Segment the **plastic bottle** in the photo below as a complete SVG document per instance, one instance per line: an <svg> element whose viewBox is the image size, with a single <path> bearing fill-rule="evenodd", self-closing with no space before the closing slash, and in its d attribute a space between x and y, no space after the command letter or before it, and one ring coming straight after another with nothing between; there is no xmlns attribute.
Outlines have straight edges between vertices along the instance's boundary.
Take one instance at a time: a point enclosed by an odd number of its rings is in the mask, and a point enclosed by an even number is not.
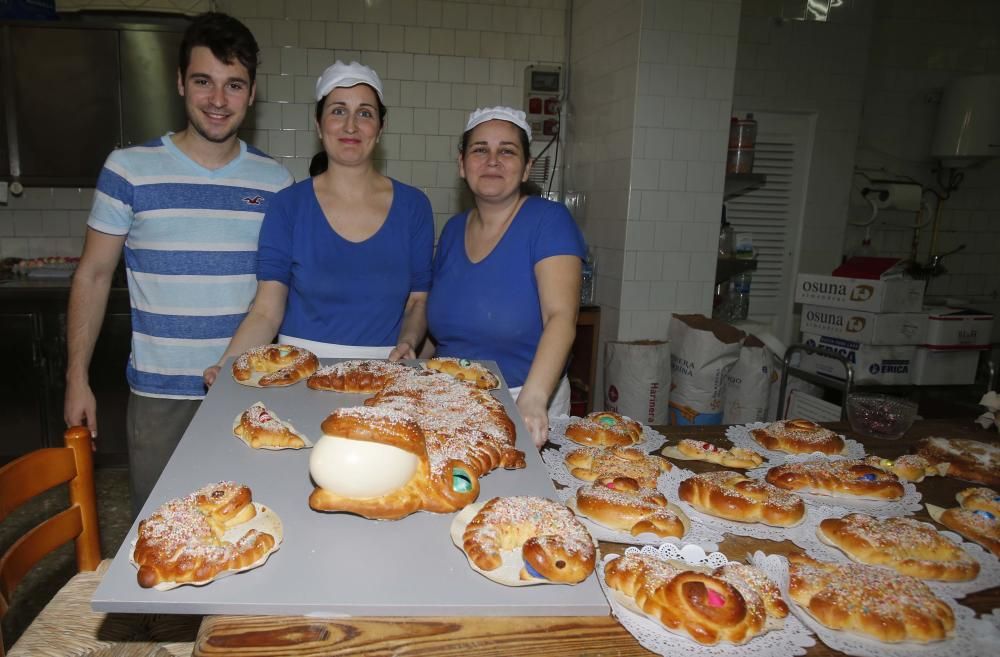
<svg viewBox="0 0 1000 657"><path fill-rule="evenodd" d="M596 264L595 258L592 251L588 248L587 257L582 268L582 278L580 298L580 305L583 306L593 305L595 298L595 287L594 283Z"/></svg>
<svg viewBox="0 0 1000 657"><path fill-rule="evenodd" d="M749 314L750 292L750 286L753 272L747 271L734 276L732 280L732 286L730 292L730 321L746 320Z"/></svg>

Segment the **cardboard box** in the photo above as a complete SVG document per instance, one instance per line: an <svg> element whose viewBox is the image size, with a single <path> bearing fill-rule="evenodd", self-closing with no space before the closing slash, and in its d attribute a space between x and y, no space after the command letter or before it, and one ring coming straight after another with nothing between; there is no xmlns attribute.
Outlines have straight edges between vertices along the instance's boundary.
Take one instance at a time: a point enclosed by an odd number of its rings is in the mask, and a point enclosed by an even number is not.
<svg viewBox="0 0 1000 657"><path fill-rule="evenodd" d="M927 313L873 313L862 311L811 305L803 305L800 328L805 333L844 338L864 344L877 345L912 345L924 343L927 331L928 319Z"/></svg>
<svg viewBox="0 0 1000 657"><path fill-rule="evenodd" d="M913 346L871 346L840 338L804 333L801 340L807 345L835 352L843 356L854 366L854 383L859 384L892 385L907 385L911 383L912 362L917 348ZM845 378L843 365L838 361L818 355L805 354L799 366L802 369L841 380Z"/></svg>
<svg viewBox="0 0 1000 657"><path fill-rule="evenodd" d="M926 339L919 343L931 346L984 346L989 344L991 335L994 318L992 314L970 309L960 309L941 307L929 308L928 328Z"/></svg>
<svg viewBox="0 0 1000 657"><path fill-rule="evenodd" d="M800 303L873 312L921 312L925 281L903 279L876 280L868 279L858 279L809 274L799 274L796 281L794 301Z"/></svg>
<svg viewBox="0 0 1000 657"><path fill-rule="evenodd" d="M983 350L978 348L966 349L936 349L925 347L919 347L916 351L913 366L913 383L917 385L965 385L974 383L981 354Z"/></svg>

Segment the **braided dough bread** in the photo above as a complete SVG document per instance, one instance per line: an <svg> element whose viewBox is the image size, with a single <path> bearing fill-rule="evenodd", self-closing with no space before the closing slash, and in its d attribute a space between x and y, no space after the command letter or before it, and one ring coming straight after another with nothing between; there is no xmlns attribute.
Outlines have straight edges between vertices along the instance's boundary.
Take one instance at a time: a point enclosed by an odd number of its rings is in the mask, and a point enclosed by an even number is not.
<svg viewBox="0 0 1000 657"><path fill-rule="evenodd" d="M979 442L974 440L932 437L923 439L918 442L917 454L921 455L933 464L947 464L947 475L957 478L990 486L1000 486L1000 444Z"/></svg>
<svg viewBox="0 0 1000 657"><path fill-rule="evenodd" d="M403 364L386 360L347 360L320 368L307 379L307 386L312 389L351 393L376 393L397 376L403 376L413 373L413 369Z"/></svg>
<svg viewBox="0 0 1000 657"><path fill-rule="evenodd" d="M232 372L235 380L245 385L254 385L262 387L285 386L293 384L315 372L319 363L318 359L311 351L291 345L269 344L255 347L241 354L233 363ZM263 376L255 376L263 372Z"/></svg>
<svg viewBox="0 0 1000 657"><path fill-rule="evenodd" d="M864 458L865 463L882 469L891 472L901 479L913 482L921 482L926 476L943 475L948 467L934 466L927 459L915 454L904 454L893 460L871 455Z"/></svg>
<svg viewBox="0 0 1000 657"><path fill-rule="evenodd" d="M753 450L737 447L724 449L707 442L690 439L681 439L676 446L665 446L660 453L667 457L691 460L699 460L719 464L728 468L735 468L750 469L760 466L763 462L763 457Z"/></svg>
<svg viewBox="0 0 1000 657"><path fill-rule="evenodd" d="M845 445L841 436L810 421L801 419L776 421L763 428L751 430L751 434L756 441L767 449L786 452L795 454L819 452L830 455L840 454L843 450Z"/></svg>
<svg viewBox="0 0 1000 657"><path fill-rule="evenodd" d="M423 432L411 417L387 408L351 407L335 410L322 423L323 436L316 444L310 457L310 472L317 486L309 497L309 507L321 511L345 511L373 519L399 519L419 510L443 513L459 510L476 499L479 489L477 473L463 463L454 459L445 460L439 469L431 469Z"/></svg>
<svg viewBox="0 0 1000 657"><path fill-rule="evenodd" d="M783 464L769 469L766 475L766 481L778 487L803 493L871 499L883 499L890 500L902 498L905 491L895 474L868 464L861 460L849 459L835 460L817 459L807 461Z"/></svg>
<svg viewBox="0 0 1000 657"><path fill-rule="evenodd" d="M665 561L654 556L639 553L629 554L607 562L604 569L605 581L625 604L658 622L668 631L687 636L704 645L714 645L721 642L742 644L765 632L782 627L788 611L777 586L760 571L747 565L731 563L707 573L691 569L687 565Z"/></svg>
<svg viewBox="0 0 1000 657"><path fill-rule="evenodd" d="M673 466L662 457L649 455L635 447L614 447L606 449L591 447L585 447L569 452L564 460L567 467L573 476L584 481L594 481L598 479L620 477L628 477L635 480L644 488L656 488L658 478L661 473L671 470Z"/></svg>
<svg viewBox="0 0 1000 657"><path fill-rule="evenodd" d="M459 515L474 513L458 537L457 532L466 519L458 517L453 525L453 539L464 552L473 567L488 577L502 583L516 585L520 583L556 583L575 584L585 580L594 570L596 552L592 537L568 508L551 500L537 497L518 496L492 498L476 510L472 506ZM519 553L517 581L510 581L499 572L504 563L505 553Z"/></svg>
<svg viewBox="0 0 1000 657"><path fill-rule="evenodd" d="M679 498L690 504L696 509L710 515L741 522L760 522L768 525L785 527L796 525L805 517L805 506L801 498L765 482L749 478L740 473L729 471L718 471L698 474L681 481L678 490Z"/></svg>
<svg viewBox="0 0 1000 657"><path fill-rule="evenodd" d="M461 381L470 383L481 389L488 390L500 388L500 382L496 375L479 363L470 360L447 357L436 357L428 360L425 365L428 369L447 374Z"/></svg>
<svg viewBox="0 0 1000 657"><path fill-rule="evenodd" d="M139 523L137 540L133 550L132 560L138 567L137 579L140 586L146 588L167 584L195 583L200 584L210 581L226 571L242 570L262 564L268 555L275 550L278 541L274 535L253 529L247 531L236 541L227 541L222 538L228 531L252 519L257 514L250 489L244 485L227 481L208 485L185 497L171 500L161 506L148 518Z"/></svg>
<svg viewBox="0 0 1000 657"><path fill-rule="evenodd" d="M978 487L965 489L956 494L960 507L947 509L937 515L932 514L935 520L964 536L984 546L996 556L1000 557L1000 494L990 488Z"/></svg>
<svg viewBox="0 0 1000 657"><path fill-rule="evenodd" d="M634 536L648 532L660 537L682 537L687 531L690 522L681 510L668 502L665 496L654 488L642 487L636 480L625 477L602 479L588 486L583 486L576 491L575 510L581 515L603 526L629 533Z"/></svg>
<svg viewBox="0 0 1000 657"><path fill-rule="evenodd" d="M604 411L591 413L583 418L571 422L566 426L565 434L568 439L581 445L606 447L621 446L628 446L636 444L643 440L642 425L634 420L613 412Z"/></svg>
<svg viewBox="0 0 1000 657"><path fill-rule="evenodd" d="M976 578L981 566L958 545L944 537L931 526L913 519L896 517L884 519L877 519L864 514L851 514L841 518L826 518L820 524L816 534L822 541L843 551L853 560L862 563L889 567L900 573L924 579L948 581L964 581Z"/></svg>
<svg viewBox="0 0 1000 657"><path fill-rule="evenodd" d="M817 561L805 555L796 553L788 555L790 576L789 594L793 601L805 610L820 623L832 629L859 633L884 642L914 641L923 643L945 639L952 633L955 624L954 615L950 607L936 596L921 580L883 568L858 564L832 564Z"/></svg>
<svg viewBox="0 0 1000 657"><path fill-rule="evenodd" d="M306 442L301 435L297 433L291 425L281 420L267 409L262 402L256 402L236 418L233 429L235 434L251 447L257 449L299 449L306 446Z"/></svg>

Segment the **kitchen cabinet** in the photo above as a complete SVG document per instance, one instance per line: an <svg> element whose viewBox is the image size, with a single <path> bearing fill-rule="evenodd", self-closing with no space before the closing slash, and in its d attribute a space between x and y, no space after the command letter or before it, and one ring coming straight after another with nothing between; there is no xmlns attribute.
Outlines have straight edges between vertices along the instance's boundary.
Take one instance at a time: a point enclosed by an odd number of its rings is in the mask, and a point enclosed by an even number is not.
<svg viewBox="0 0 1000 657"><path fill-rule="evenodd" d="M0 283L0 332L5 338L0 349L0 356L7 365L7 372L17 372L17 377L6 377L0 385L3 416L9 427L0 443L0 464L35 449L61 445L65 426L63 415L66 357L66 309L69 287L66 281L29 281L7 280ZM95 460L100 465L120 465L127 462L125 419L129 391L125 376L125 368L130 348L131 330L127 289L113 289L90 369L90 380L98 405L99 435Z"/></svg>
<svg viewBox="0 0 1000 657"><path fill-rule="evenodd" d="M599 360L600 306L584 306L579 309L574 343L571 348L568 372L571 388L571 414L577 416L585 415L593 411L596 375Z"/></svg>

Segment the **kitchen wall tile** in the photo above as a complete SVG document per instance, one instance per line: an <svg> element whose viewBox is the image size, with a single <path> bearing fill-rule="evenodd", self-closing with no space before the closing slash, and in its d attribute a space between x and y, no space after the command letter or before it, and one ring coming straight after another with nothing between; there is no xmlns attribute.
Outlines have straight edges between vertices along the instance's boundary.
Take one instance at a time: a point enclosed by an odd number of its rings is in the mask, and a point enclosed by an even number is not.
<svg viewBox="0 0 1000 657"><path fill-rule="evenodd" d="M658 187L660 190L681 192L687 189L687 180L688 176L687 163L682 160L665 159L661 162L659 170Z"/></svg>
<svg viewBox="0 0 1000 657"><path fill-rule="evenodd" d="M426 27L439 27L442 25L443 3L439 0L417 0L417 24Z"/></svg>
<svg viewBox="0 0 1000 657"><path fill-rule="evenodd" d="M526 58L530 52L531 42L531 36L526 34L510 33L504 34L504 51L509 57Z"/></svg>
<svg viewBox="0 0 1000 657"><path fill-rule="evenodd" d="M89 211L81 210L73 210L68 211L69 217L69 231L68 235L71 237L81 237L85 236L87 229L87 221L89 217Z"/></svg>
<svg viewBox="0 0 1000 657"><path fill-rule="evenodd" d="M480 56L487 58L502 58L506 56L505 50L506 38L506 33L494 31L482 31L480 39ZM511 52L511 56L515 55Z"/></svg>
<svg viewBox="0 0 1000 657"><path fill-rule="evenodd" d="M509 60L493 59L490 62L490 83L497 85L511 85L515 83L513 62Z"/></svg>
<svg viewBox="0 0 1000 657"><path fill-rule="evenodd" d="M400 104L409 107L424 107L426 104L426 83L422 82L410 81L403 80L400 84Z"/></svg>
<svg viewBox="0 0 1000 657"><path fill-rule="evenodd" d="M243 20L244 23L254 36L259 48L263 48L272 46L273 42L271 34L271 20L267 19L258 19L248 18Z"/></svg>
<svg viewBox="0 0 1000 657"><path fill-rule="evenodd" d="M272 45L282 47L299 47L299 39L298 34L299 22L294 20L272 20L271 25Z"/></svg>
<svg viewBox="0 0 1000 657"><path fill-rule="evenodd" d="M303 130L293 132L295 139L295 149L294 154L298 157L305 157L310 158L322 149L321 144L315 132Z"/></svg>
<svg viewBox="0 0 1000 657"><path fill-rule="evenodd" d="M667 245L667 249L659 251L662 261L662 279L666 281L677 281L689 279L691 264L692 260L699 256L690 253L679 251L681 246L679 239L672 244Z"/></svg>
<svg viewBox="0 0 1000 657"><path fill-rule="evenodd" d="M442 5L442 18L441 23L444 28L462 29L468 27L468 9L466 5L460 2L444 2Z"/></svg>
<svg viewBox="0 0 1000 657"><path fill-rule="evenodd" d="M270 150L269 154L274 157L289 156L296 156L295 141L296 132L291 130L285 130L283 131L272 131L269 137L269 146Z"/></svg>
<svg viewBox="0 0 1000 657"><path fill-rule="evenodd" d="M717 256L713 253L701 253L692 258L689 272L687 278L692 281L710 281L714 284Z"/></svg>
<svg viewBox="0 0 1000 657"><path fill-rule="evenodd" d="M459 110L439 110L438 115L439 129L437 134L452 137L457 148L458 139L464 131L464 126L466 125L468 112Z"/></svg>
<svg viewBox="0 0 1000 657"><path fill-rule="evenodd" d="M380 33L378 25L363 23L357 23L352 25L352 34L351 47L356 50L374 50L379 48L380 42Z"/></svg>
<svg viewBox="0 0 1000 657"><path fill-rule="evenodd" d="M29 242L29 238L13 237L5 237L0 243L0 257L4 258L11 257L18 257L22 258L39 257L30 252Z"/></svg>
<svg viewBox="0 0 1000 657"><path fill-rule="evenodd" d="M259 100L270 102L291 102L295 100L294 83L294 78L286 75L269 75L267 81L266 95Z"/></svg>
<svg viewBox="0 0 1000 657"><path fill-rule="evenodd" d="M636 271L635 276L636 280L641 280L660 281L662 274L662 266L663 258L661 253L649 250L650 251L638 251L636 255Z"/></svg>
<svg viewBox="0 0 1000 657"><path fill-rule="evenodd" d="M52 237L64 236L69 234L69 217L67 211L63 210L45 210L41 212L41 235Z"/></svg>
<svg viewBox="0 0 1000 657"><path fill-rule="evenodd" d="M388 57L388 71L386 77L402 80L413 80L413 55L404 53L390 53Z"/></svg>
<svg viewBox="0 0 1000 657"><path fill-rule="evenodd" d="M314 104L283 104L281 114L283 128L293 130L305 130L314 129Z"/></svg>
<svg viewBox="0 0 1000 657"><path fill-rule="evenodd" d="M470 57L465 59L465 80L470 83L485 84L489 83L490 69L490 63L488 59Z"/></svg>
<svg viewBox="0 0 1000 657"><path fill-rule="evenodd" d="M354 49L345 47L343 48L338 48L334 50L334 59L347 63L360 60L361 56L360 49Z"/></svg>
<svg viewBox="0 0 1000 657"><path fill-rule="evenodd" d="M338 4L338 14L337 19L342 22L357 23L362 23L365 19L365 0L337 0Z"/></svg>
<svg viewBox="0 0 1000 657"><path fill-rule="evenodd" d="M642 310L649 307L650 293L650 281L623 281L621 292L621 308L624 310Z"/></svg>
<svg viewBox="0 0 1000 657"><path fill-rule="evenodd" d="M632 281L637 280L636 275L636 261L638 252L634 250L626 250L624 253L623 262L621 268L621 272L622 280L627 281Z"/></svg>
<svg viewBox="0 0 1000 657"><path fill-rule="evenodd" d="M284 0L256 0L256 16L263 18L277 18L282 19L286 17L285 12Z"/></svg>
<svg viewBox="0 0 1000 657"><path fill-rule="evenodd" d="M566 11L559 9L541 9L541 15L540 30L542 35L557 36L561 36L565 33L566 27Z"/></svg>
<svg viewBox="0 0 1000 657"><path fill-rule="evenodd" d="M316 83L318 76L299 75L293 78L293 101L296 103L315 103Z"/></svg>
<svg viewBox="0 0 1000 657"><path fill-rule="evenodd" d="M259 100L254 106L254 127L258 130L280 129L281 125L281 103L263 102Z"/></svg>
<svg viewBox="0 0 1000 657"><path fill-rule="evenodd" d="M71 210L72 209L83 209L82 202L82 194L80 188L53 188L51 198L51 207L55 209Z"/></svg>
<svg viewBox="0 0 1000 657"><path fill-rule="evenodd" d="M311 0L310 5L310 16L312 20L319 22L329 22L338 20L338 4L329 0Z"/></svg>
<svg viewBox="0 0 1000 657"><path fill-rule="evenodd" d="M381 159L389 161L401 158L401 134L388 134L384 132L377 147L376 156Z"/></svg>
<svg viewBox="0 0 1000 657"><path fill-rule="evenodd" d="M439 79L444 82L465 82L465 59L461 57L451 56L442 56L438 58L438 65Z"/></svg>
<svg viewBox="0 0 1000 657"><path fill-rule="evenodd" d="M479 85L477 88L477 107L489 107L501 104L501 95L499 89L491 85Z"/></svg>
<svg viewBox="0 0 1000 657"><path fill-rule="evenodd" d="M459 56L472 57L479 57L481 53L480 50L480 32L471 30L456 30L455 35L455 45L454 54Z"/></svg>
<svg viewBox="0 0 1000 657"><path fill-rule="evenodd" d="M426 105L431 108L448 109L452 108L452 84L433 82L426 85Z"/></svg>
<svg viewBox="0 0 1000 657"><path fill-rule="evenodd" d="M249 130L243 127L239 133L240 138L248 144L260 150L265 153L269 153L270 149L269 144L269 131L265 130ZM244 125L248 125L246 122Z"/></svg>
<svg viewBox="0 0 1000 657"><path fill-rule="evenodd" d="M432 81L438 81L440 77L440 57L436 55L419 54L414 56L413 78L417 80Z"/></svg>
<svg viewBox="0 0 1000 657"><path fill-rule="evenodd" d="M379 50L390 53L398 53L404 51L404 45L405 31L403 26L399 25L387 25L383 24L379 26Z"/></svg>
<svg viewBox="0 0 1000 657"><path fill-rule="evenodd" d="M656 250L662 252L678 251L680 249L681 237L681 224L670 222L658 222L657 224L653 243ZM664 278L673 278L665 273ZM688 271L685 266L684 271Z"/></svg>
<svg viewBox="0 0 1000 657"><path fill-rule="evenodd" d="M419 135L439 135L438 110L428 109L414 109L414 119L413 132Z"/></svg>
<svg viewBox="0 0 1000 657"><path fill-rule="evenodd" d="M669 197L668 193L657 191L643 191L640 196L640 202L638 218L643 221L652 222L663 221L667 216L667 212ZM652 240L644 245L647 246L652 243ZM633 174L633 182L635 179L635 174Z"/></svg>
<svg viewBox="0 0 1000 657"><path fill-rule="evenodd" d="M54 190L50 188L34 187L26 187L19 197L12 195L8 197L13 201L11 205L18 210L28 210L49 209L53 207Z"/></svg>
<svg viewBox="0 0 1000 657"><path fill-rule="evenodd" d="M492 19L490 23L493 29L504 32L514 32L518 31L517 18L519 8L495 5L492 7Z"/></svg>
<svg viewBox="0 0 1000 657"><path fill-rule="evenodd" d="M451 29L437 28L431 28L429 40L429 53L436 55L453 55L455 52L455 31Z"/></svg>
<svg viewBox="0 0 1000 657"><path fill-rule="evenodd" d="M698 39L697 35L678 32L670 32L667 47L666 63L679 66L689 66L699 64L698 59Z"/></svg>
<svg viewBox="0 0 1000 657"><path fill-rule="evenodd" d="M650 308L653 310L673 310L676 306L677 284L676 280L651 281L650 296Z"/></svg>
<svg viewBox="0 0 1000 657"><path fill-rule="evenodd" d="M326 41L326 48L331 49L342 48L351 46L353 42L353 26L348 23L325 23ZM389 50L385 46L380 39L380 47L383 50Z"/></svg>
<svg viewBox="0 0 1000 657"><path fill-rule="evenodd" d="M326 44L326 26L321 22L307 20L300 23L300 31L299 35L301 48L323 48Z"/></svg>
<svg viewBox="0 0 1000 657"><path fill-rule="evenodd" d="M453 84L451 87L452 108L470 111L476 108L477 92L477 86L469 84Z"/></svg>
<svg viewBox="0 0 1000 657"><path fill-rule="evenodd" d="M428 161L415 161L411 163L411 184L418 187L425 188L435 186L437 179L437 163Z"/></svg>
<svg viewBox="0 0 1000 657"><path fill-rule="evenodd" d="M386 175L406 184L412 184L412 162L396 160L388 160L386 164L385 175Z"/></svg>
<svg viewBox="0 0 1000 657"><path fill-rule="evenodd" d="M513 31L522 34L542 34L542 9L526 7L518 10L515 15L516 26Z"/></svg>
<svg viewBox="0 0 1000 657"><path fill-rule="evenodd" d="M562 56L562 47L556 52L556 41L548 36L538 35L531 35L530 40L529 59L536 61L543 62L553 61Z"/></svg>
<svg viewBox="0 0 1000 657"><path fill-rule="evenodd" d="M457 167L454 163L438 162L436 166L435 181L435 186L443 188L448 188L453 186L455 182L459 177Z"/></svg>
<svg viewBox="0 0 1000 657"><path fill-rule="evenodd" d="M429 52L429 43L430 33L428 28L412 26L407 25L404 29L404 47L407 52L416 53L423 53L425 54Z"/></svg>

